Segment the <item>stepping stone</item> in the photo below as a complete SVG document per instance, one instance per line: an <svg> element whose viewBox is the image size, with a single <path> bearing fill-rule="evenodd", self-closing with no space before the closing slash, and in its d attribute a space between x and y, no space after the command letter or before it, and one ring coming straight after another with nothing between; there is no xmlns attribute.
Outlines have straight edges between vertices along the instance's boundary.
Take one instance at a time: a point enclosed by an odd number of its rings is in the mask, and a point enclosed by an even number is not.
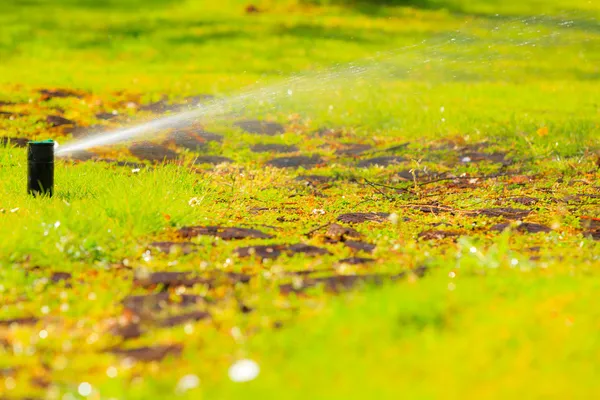
<svg viewBox="0 0 600 400"><path fill-rule="evenodd" d="M533 223L524 222L512 227L515 230L522 233L547 233L552 231L552 229L544 225ZM490 230L493 231L501 232L507 229L511 228L511 223L501 223L490 227Z"/></svg>
<svg viewBox="0 0 600 400"><path fill-rule="evenodd" d="M281 124L275 122L271 122L256 120L247 120L245 121L237 121L234 125L249 133L269 135L272 136L277 134L284 133L285 129Z"/></svg>
<svg viewBox="0 0 600 400"><path fill-rule="evenodd" d="M225 163L233 163L233 160L230 159L226 157L214 155L207 155L203 156L199 156L194 160L194 164L196 165L209 164L213 165L217 165Z"/></svg>
<svg viewBox="0 0 600 400"><path fill-rule="evenodd" d="M119 348L113 348L108 351L111 353L126 358L141 362L145 362L160 361L168 356L177 357L181 355L183 349L182 345L176 344L178 345L161 345L152 347L148 346L127 349Z"/></svg>
<svg viewBox="0 0 600 400"><path fill-rule="evenodd" d="M338 216L337 220L344 223L352 223L375 222L386 222L390 214L386 213L376 212L371 212L369 213L348 213Z"/></svg>
<svg viewBox="0 0 600 400"><path fill-rule="evenodd" d="M377 157L363 160L358 163L358 167L364 168L374 166L382 166L397 165L407 160L403 157L399 156L380 156L382 157Z"/></svg>
<svg viewBox="0 0 600 400"><path fill-rule="evenodd" d="M130 152L135 156L140 159L149 161L154 162L158 162L169 161L177 159L178 154L172 150L155 143L147 142L139 142L141 143L136 143L129 147Z"/></svg>
<svg viewBox="0 0 600 400"><path fill-rule="evenodd" d="M311 168L323 163L323 160L317 155L313 155L311 156L296 156L276 158L267 162L266 165L279 168L296 168L303 167L307 169Z"/></svg>
<svg viewBox="0 0 600 400"><path fill-rule="evenodd" d="M68 125L76 125L75 121L59 116L55 115L54 115L50 115L46 117L46 123L48 124L52 127L58 127Z"/></svg>
<svg viewBox="0 0 600 400"><path fill-rule="evenodd" d="M184 227L179 229L179 233L186 238L192 238L200 235L218 237L224 240L251 239L268 239L273 237L273 236L254 229L232 227L210 226L193 226L189 227Z"/></svg>
<svg viewBox="0 0 600 400"><path fill-rule="evenodd" d="M294 145L272 144L257 144L250 147L251 151L258 153L264 153L268 152L277 153L286 153L297 152L298 148Z"/></svg>

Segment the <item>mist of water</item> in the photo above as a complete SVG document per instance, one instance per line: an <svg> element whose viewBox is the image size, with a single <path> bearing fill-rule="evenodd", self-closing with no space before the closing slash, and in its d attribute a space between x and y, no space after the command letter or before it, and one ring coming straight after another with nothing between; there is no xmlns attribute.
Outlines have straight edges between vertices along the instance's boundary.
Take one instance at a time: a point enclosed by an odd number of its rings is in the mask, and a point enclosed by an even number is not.
<svg viewBox="0 0 600 400"><path fill-rule="evenodd" d="M487 34L483 38L469 33L473 27L468 24L462 29L447 35L422 41L404 48L379 53L367 59L344 65L337 65L319 72L301 73L265 86L257 85L222 98L211 100L189 108L184 111L144 121L119 129L95 134L63 145L57 149L56 155L60 157L91 148L99 148L125 142L149 139L168 129L227 120L246 114L261 115L281 110L308 112L319 104L319 100L340 91L352 96L354 86L359 82L376 88L387 80L417 80L421 81L475 79L510 79L511 74L506 65L499 67L500 61L517 56L521 58L540 56L540 48L558 48L566 43L562 34L566 30L576 27L575 21L533 17L525 19L498 20L483 28Z"/></svg>

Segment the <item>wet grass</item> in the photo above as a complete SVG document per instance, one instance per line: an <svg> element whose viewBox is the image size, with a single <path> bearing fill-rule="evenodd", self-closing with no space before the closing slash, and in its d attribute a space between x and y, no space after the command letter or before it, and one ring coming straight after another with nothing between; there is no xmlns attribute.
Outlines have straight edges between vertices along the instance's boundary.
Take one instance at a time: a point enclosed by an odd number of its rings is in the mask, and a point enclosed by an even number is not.
<svg viewBox="0 0 600 400"><path fill-rule="evenodd" d="M213 6L192 2L155 1L135 2L1 2L0 93L0 179L0 397L5 398L238 398L271 397L302 398L507 398L595 398L599 393L596 293L599 289L600 187L598 81L598 7L589 2L502 2L430 2L407 6L340 4L321 6L300 2L256 3L259 12L246 13L246 2L230 1ZM235 112L162 133L141 144L94 149L57 162L54 198L32 198L25 193L26 154L17 139L52 137L62 144L93 131L116 128L167 113L191 95L208 94L222 98L241 91L253 99ZM227 370L240 359L253 359L262 369L252 382L232 383ZM276 84L297 71L305 72L301 79ZM337 65L353 60L354 70Z"/></svg>

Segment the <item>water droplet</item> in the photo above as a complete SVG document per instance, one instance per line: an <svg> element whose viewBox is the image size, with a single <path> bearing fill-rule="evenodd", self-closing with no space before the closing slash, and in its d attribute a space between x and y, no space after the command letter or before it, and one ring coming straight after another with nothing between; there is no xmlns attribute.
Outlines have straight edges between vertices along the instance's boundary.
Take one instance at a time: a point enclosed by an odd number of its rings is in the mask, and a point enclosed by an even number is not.
<svg viewBox="0 0 600 400"><path fill-rule="evenodd" d="M47 305L41 307L41 313L43 314L47 314L51 311L50 310L49 306L45 306Z"/></svg>
<svg viewBox="0 0 600 400"><path fill-rule="evenodd" d="M254 379L259 375L260 369L258 364L252 360L248 359L243 359L234 363L229 369L228 374L230 379L234 382L245 382L250 381Z"/></svg>
<svg viewBox="0 0 600 400"><path fill-rule="evenodd" d="M110 378L114 378L117 376L118 372L117 368L113 367L115 366L109 366L106 371L106 375Z"/></svg>
<svg viewBox="0 0 600 400"><path fill-rule="evenodd" d="M182 377L178 382L176 388L176 392L182 393L187 391L198 387L200 383L200 380L196 375L190 374Z"/></svg>
<svg viewBox="0 0 600 400"><path fill-rule="evenodd" d="M48 332L45 330L41 330L39 333L39 337L42 339L46 339L48 336Z"/></svg>
<svg viewBox="0 0 600 400"><path fill-rule="evenodd" d="M87 382L82 382L78 387L78 393L82 396L86 397L89 396L92 392L92 386Z"/></svg>
<svg viewBox="0 0 600 400"><path fill-rule="evenodd" d="M511 265L514 266L518 265L519 262L518 259L514 258L512 259L511 260Z"/></svg>
<svg viewBox="0 0 600 400"><path fill-rule="evenodd" d="M476 247L472 247L469 249L470 253L476 253L477 251Z"/></svg>

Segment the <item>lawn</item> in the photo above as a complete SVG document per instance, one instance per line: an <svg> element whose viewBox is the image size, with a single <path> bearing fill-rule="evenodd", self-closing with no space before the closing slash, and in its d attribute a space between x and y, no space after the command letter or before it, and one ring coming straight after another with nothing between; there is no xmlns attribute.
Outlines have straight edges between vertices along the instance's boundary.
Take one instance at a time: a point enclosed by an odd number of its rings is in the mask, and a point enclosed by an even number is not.
<svg viewBox="0 0 600 400"><path fill-rule="evenodd" d="M596 306L600 277L600 5L584 0L275 1L111 0L3 0L0 11L0 399L307 398L596 398L600 396L600 307ZM26 193L27 139L56 139L60 149L75 143L86 148L57 159L54 197L31 197ZM117 144L85 147L87 138L169 117L163 127Z"/></svg>

